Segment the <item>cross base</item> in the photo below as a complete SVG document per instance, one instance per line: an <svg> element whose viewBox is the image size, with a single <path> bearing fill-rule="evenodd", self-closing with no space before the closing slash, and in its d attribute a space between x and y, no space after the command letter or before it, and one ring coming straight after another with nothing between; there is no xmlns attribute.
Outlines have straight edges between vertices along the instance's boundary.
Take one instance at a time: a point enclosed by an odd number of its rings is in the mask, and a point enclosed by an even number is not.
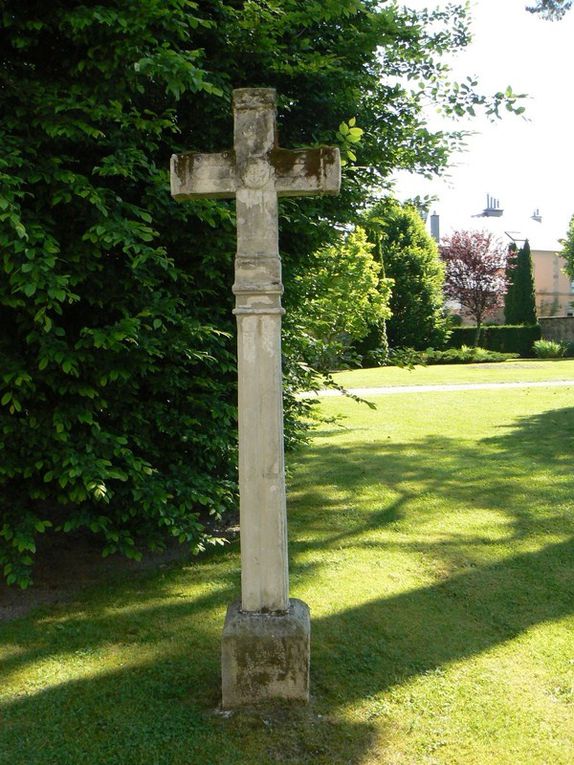
<svg viewBox="0 0 574 765"><path fill-rule="evenodd" d="M309 607L300 600L291 598L289 610L283 613L242 612L240 602L232 603L228 609L222 637L222 708L247 706L270 700L309 702L310 630L310 620Z"/></svg>

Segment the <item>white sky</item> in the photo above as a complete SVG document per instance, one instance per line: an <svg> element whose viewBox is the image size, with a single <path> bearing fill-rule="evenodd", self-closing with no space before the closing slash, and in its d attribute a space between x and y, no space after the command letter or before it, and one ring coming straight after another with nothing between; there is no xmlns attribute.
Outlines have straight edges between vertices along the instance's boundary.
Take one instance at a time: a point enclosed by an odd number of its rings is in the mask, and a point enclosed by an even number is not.
<svg viewBox="0 0 574 765"><path fill-rule="evenodd" d="M469 217L486 207L486 193L500 200L500 206L505 210L504 221L526 221L537 207L543 216L546 239L563 237L574 210L574 101L570 85L574 68L574 8L559 22L546 21L524 10L529 0L471 0L473 42L452 60L453 76L461 81L467 75L477 75L482 92L493 93L511 85L515 93L527 93L525 119L507 113L493 124L478 118L467 123L478 134L469 138L466 153L453 156L448 179L429 182L421 177L404 174L398 177L396 194L400 200L419 194L436 194L439 198L431 210L440 213L441 235L457 228L469 228ZM435 6L433 0L404 0L410 7ZM430 123L434 128L436 116L428 114ZM467 124L449 122L456 128ZM476 228L482 227L478 218Z"/></svg>

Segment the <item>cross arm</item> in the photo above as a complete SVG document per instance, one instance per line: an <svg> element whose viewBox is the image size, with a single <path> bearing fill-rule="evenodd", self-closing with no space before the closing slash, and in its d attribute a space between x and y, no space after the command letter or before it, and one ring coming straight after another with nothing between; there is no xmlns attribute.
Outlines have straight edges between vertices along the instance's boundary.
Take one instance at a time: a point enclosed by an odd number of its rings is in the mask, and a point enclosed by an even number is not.
<svg viewBox="0 0 574 765"><path fill-rule="evenodd" d="M278 196L335 195L339 193L341 178L341 166L339 149L332 147L311 148L313 149L291 150L276 148L270 152L270 159L275 171L275 185Z"/></svg>
<svg viewBox="0 0 574 765"><path fill-rule="evenodd" d="M234 198L237 187L235 153L230 151L220 153L206 154L191 152L172 156L170 166L171 194L177 201L200 198Z"/></svg>

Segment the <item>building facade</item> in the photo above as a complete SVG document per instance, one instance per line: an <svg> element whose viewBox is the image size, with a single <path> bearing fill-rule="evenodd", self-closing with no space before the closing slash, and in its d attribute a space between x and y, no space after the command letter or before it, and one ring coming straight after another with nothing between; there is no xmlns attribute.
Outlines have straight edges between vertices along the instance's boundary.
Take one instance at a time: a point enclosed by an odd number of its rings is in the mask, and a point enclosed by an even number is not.
<svg viewBox="0 0 574 765"><path fill-rule="evenodd" d="M494 235L501 241L509 244L514 243L519 250L527 239L531 249L535 288L537 315L541 317L561 317L574 316L574 283L565 272L566 262L560 255L561 247L560 242L549 234L544 225L543 217L537 209L530 217L521 218L514 216L510 219L506 216L497 199L487 195L487 203L484 210L462 221L454 227L449 221L448 234L455 230L476 230L485 231ZM431 235L439 242L441 222L435 212L429 219ZM502 311L498 316L491 317L488 321L503 322L504 318Z"/></svg>

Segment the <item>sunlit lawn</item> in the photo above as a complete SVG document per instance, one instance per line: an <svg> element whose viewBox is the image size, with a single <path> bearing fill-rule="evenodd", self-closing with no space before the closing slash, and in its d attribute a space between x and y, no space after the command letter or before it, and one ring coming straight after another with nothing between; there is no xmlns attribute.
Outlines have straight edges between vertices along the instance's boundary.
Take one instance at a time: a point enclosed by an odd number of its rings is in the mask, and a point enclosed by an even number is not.
<svg viewBox="0 0 574 765"><path fill-rule="evenodd" d="M533 382L545 380L574 380L574 359L545 360L533 359L517 359L509 362L453 365L430 365L426 367L416 367L415 371L404 368L393 367L353 370L341 372L334 375L335 380L340 384L349 387L363 387L473 383L482 382L487 383L510 382Z"/></svg>
<svg viewBox="0 0 574 765"><path fill-rule="evenodd" d="M293 594L312 606L312 702L309 707L237 713L228 717L218 714L220 636L226 605L238 595L238 552L235 547L210 558L86 591L67 604L45 609L0 628L1 683L0 688L0 763L14 765L154 765L303 763L568 765L574 762L574 470L574 388L398 394L377 399L377 411L344 399L326 399L322 405L326 416L345 416L344 427L324 425L290 468L290 525ZM427 369L410 373L408 385L426 378Z"/></svg>

